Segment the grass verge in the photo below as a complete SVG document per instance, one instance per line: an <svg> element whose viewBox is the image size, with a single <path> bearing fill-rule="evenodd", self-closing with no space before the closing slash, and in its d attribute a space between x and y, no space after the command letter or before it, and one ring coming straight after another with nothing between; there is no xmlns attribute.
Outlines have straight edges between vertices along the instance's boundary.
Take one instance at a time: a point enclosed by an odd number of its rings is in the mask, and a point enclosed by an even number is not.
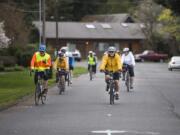
<svg viewBox="0 0 180 135"><path fill-rule="evenodd" d="M7 72L0 72L0 110L1 110L8 107L9 106L16 104L18 101L19 100L23 98L24 96L31 95L33 94L35 87L33 80L33 75L31 76L29 75L29 71L27 70L23 70L25 71ZM76 67L74 70L74 77L76 77L82 74L87 73L87 69L82 67ZM55 83L55 74L52 79L49 80L49 86L53 86Z"/></svg>

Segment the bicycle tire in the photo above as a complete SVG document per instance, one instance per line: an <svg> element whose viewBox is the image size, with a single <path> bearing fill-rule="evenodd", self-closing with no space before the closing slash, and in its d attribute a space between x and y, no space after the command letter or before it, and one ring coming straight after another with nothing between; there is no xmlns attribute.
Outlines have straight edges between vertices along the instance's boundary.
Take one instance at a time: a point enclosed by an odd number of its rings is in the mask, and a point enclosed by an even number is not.
<svg viewBox="0 0 180 135"><path fill-rule="evenodd" d="M127 92L130 92L130 79L129 72L127 70L126 77L126 82Z"/></svg>
<svg viewBox="0 0 180 135"><path fill-rule="evenodd" d="M41 100L42 104L45 104L46 99L46 95L42 94L41 96Z"/></svg>
<svg viewBox="0 0 180 135"><path fill-rule="evenodd" d="M35 105L39 105L40 93L40 87L38 83L36 84L35 93Z"/></svg>
<svg viewBox="0 0 180 135"><path fill-rule="evenodd" d="M110 105L114 104L114 88L112 84L110 84L110 93L109 91L110 97Z"/></svg>
<svg viewBox="0 0 180 135"><path fill-rule="evenodd" d="M70 74L68 72L67 77L67 85L70 86Z"/></svg>
<svg viewBox="0 0 180 135"><path fill-rule="evenodd" d="M65 79L62 77L60 77L59 80L59 92L60 96L64 91L65 93Z"/></svg>

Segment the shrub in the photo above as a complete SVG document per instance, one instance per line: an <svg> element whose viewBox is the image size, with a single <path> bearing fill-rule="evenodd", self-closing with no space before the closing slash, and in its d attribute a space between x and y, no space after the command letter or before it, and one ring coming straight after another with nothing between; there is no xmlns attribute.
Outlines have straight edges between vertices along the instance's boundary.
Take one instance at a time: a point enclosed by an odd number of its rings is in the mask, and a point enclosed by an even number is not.
<svg viewBox="0 0 180 135"><path fill-rule="evenodd" d="M10 67L15 66L16 62L17 64L17 59L15 57L11 56L0 56L0 61L2 61L4 66L6 67Z"/></svg>

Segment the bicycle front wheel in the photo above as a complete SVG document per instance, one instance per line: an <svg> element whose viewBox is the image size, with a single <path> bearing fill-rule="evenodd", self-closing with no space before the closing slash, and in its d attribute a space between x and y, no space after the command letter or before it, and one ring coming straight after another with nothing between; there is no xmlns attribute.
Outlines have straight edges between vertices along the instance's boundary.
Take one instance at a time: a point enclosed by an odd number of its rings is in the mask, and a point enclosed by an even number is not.
<svg viewBox="0 0 180 135"><path fill-rule="evenodd" d="M114 89L112 85L110 87L110 93L109 91L110 97L110 103L111 105L114 104Z"/></svg>
<svg viewBox="0 0 180 135"><path fill-rule="evenodd" d="M38 84L36 84L35 95L35 105L39 105L40 93L41 93L40 90L40 85Z"/></svg>

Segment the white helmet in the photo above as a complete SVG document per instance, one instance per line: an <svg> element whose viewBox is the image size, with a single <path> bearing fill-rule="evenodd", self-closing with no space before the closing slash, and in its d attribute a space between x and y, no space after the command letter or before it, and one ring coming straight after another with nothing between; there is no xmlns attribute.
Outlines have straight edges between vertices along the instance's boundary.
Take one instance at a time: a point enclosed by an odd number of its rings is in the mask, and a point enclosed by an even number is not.
<svg viewBox="0 0 180 135"><path fill-rule="evenodd" d="M129 48L125 48L124 47L123 52L128 52L129 50Z"/></svg>
<svg viewBox="0 0 180 135"><path fill-rule="evenodd" d="M116 48L112 46L111 46L108 48L108 52L116 52Z"/></svg>
<svg viewBox="0 0 180 135"><path fill-rule="evenodd" d="M89 54L93 54L93 51L89 51Z"/></svg>

